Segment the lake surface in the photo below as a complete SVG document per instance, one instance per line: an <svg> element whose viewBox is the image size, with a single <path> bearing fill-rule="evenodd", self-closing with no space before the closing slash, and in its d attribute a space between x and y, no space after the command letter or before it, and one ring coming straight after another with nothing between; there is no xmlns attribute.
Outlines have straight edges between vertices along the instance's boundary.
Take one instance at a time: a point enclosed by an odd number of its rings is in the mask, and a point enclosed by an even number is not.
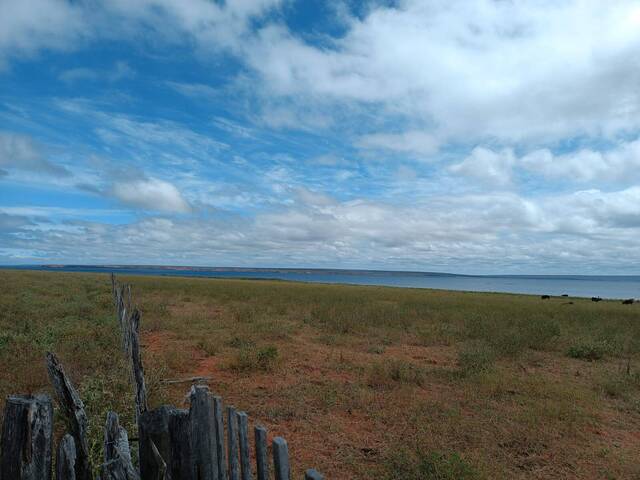
<svg viewBox="0 0 640 480"><path fill-rule="evenodd" d="M181 268L105 266L12 266L3 268L50 271L111 273L169 276L260 279L272 279L308 282L424 288L465 291L514 293L558 296L564 294L577 297L588 297L597 296L614 299L629 298L640 298L640 276L622 276L516 275L472 276L437 273L401 272L354 270L286 269L267 269Z"/></svg>

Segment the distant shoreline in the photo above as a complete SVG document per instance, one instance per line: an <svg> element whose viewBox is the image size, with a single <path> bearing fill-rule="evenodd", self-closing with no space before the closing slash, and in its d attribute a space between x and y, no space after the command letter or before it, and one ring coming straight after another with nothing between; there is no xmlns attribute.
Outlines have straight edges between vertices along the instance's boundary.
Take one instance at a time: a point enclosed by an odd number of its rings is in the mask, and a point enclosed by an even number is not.
<svg viewBox="0 0 640 480"><path fill-rule="evenodd" d="M143 266L115 265L59 265L46 265L0 266L8 270L62 272L107 273L169 277L238 279L255 280L274 280L326 284L363 285L408 288L422 288L449 291L482 292L535 295L567 296L584 298L595 297L614 299L640 298L640 276L538 275L462 275L446 273L361 270L275 268Z"/></svg>

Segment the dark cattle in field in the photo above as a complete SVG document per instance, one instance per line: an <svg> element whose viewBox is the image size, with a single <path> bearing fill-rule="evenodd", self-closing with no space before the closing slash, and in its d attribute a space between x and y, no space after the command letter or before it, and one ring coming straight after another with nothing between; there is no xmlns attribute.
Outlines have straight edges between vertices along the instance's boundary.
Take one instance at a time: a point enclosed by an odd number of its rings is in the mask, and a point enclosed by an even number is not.
<svg viewBox="0 0 640 480"><path fill-rule="evenodd" d="M550 299L550 296L548 295L543 295L542 294L541 299L546 300L546 299Z"/></svg>
<svg viewBox="0 0 640 480"><path fill-rule="evenodd" d="M592 297L591 300L593 302L598 302L602 301L602 298L598 297Z"/></svg>
<svg viewBox="0 0 640 480"><path fill-rule="evenodd" d="M634 299L625 299L627 300L623 300L622 304L627 305L633 304L634 303Z"/></svg>

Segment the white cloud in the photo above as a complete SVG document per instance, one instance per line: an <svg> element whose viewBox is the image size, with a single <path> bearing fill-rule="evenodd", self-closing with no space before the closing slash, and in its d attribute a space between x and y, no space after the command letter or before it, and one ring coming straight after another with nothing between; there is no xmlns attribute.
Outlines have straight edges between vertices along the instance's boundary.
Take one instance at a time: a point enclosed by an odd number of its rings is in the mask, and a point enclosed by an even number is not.
<svg viewBox="0 0 640 480"><path fill-rule="evenodd" d="M554 155L547 149L537 150L526 155L521 160L521 165L528 170L542 175L550 179L578 182L611 181L627 183L640 181L640 139L629 142L622 142L613 148L602 151L598 151L591 149L582 149L566 154Z"/></svg>
<svg viewBox="0 0 640 480"><path fill-rule="evenodd" d="M172 184L162 180L154 178L117 182L113 185L112 192L115 197L127 204L137 207L153 211L161 211L181 213L187 213L191 211L190 205L183 197L179 190Z"/></svg>
<svg viewBox="0 0 640 480"><path fill-rule="evenodd" d="M451 172L469 177L475 179L488 186L504 187L509 186L512 182L512 169L516 160L513 151L509 149L505 149L498 152L482 147L476 147L462 162L455 164L450 167Z"/></svg>
<svg viewBox="0 0 640 480"><path fill-rule="evenodd" d="M409 131L398 134L379 133L364 135L359 138L357 142L357 146L364 149L376 149L393 151L407 154L421 158L428 157L438 151L439 142L433 135L420 131Z"/></svg>
<svg viewBox="0 0 640 480"><path fill-rule="evenodd" d="M0 166L10 169L16 169L56 176L68 176L69 172L65 168L55 164L45 158L39 146L28 136L5 132L0 132Z"/></svg>

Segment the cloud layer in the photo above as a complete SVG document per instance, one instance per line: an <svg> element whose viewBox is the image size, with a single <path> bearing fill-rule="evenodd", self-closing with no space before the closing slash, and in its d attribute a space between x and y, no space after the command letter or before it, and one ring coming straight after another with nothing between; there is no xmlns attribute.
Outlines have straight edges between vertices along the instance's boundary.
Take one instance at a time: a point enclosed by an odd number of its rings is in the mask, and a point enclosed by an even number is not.
<svg viewBox="0 0 640 480"><path fill-rule="evenodd" d="M0 263L45 262L124 262L396 268L474 272L639 273L640 229L640 9L636 1L569 0L558 2L445 1L335 2L332 17L320 16L306 2L175 0L72 2L61 0L8 0L0 17L0 81L6 94L0 94Z"/></svg>

